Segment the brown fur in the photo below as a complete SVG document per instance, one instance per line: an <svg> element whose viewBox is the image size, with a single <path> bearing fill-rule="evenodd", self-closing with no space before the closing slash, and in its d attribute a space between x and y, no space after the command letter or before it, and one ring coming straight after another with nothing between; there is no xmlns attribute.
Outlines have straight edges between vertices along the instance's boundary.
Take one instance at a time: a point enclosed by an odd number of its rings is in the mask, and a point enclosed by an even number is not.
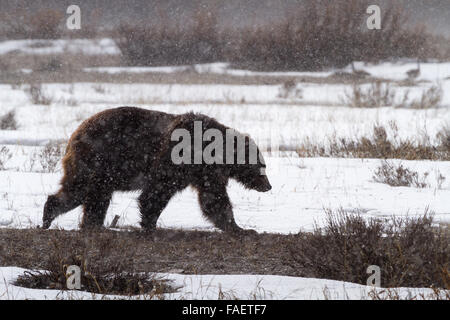
<svg viewBox="0 0 450 320"><path fill-rule="evenodd" d="M202 121L204 131L210 128L219 129L224 135L227 128L213 119L203 115L190 113L179 115L175 115L132 107L121 107L101 112L84 121L72 135L69 141L63 161L64 176L61 181L61 189L54 195L50 195L44 207L43 227L47 229L57 216L83 204L84 213L81 228L102 227L110 200L114 191L143 190L138 200L141 214L141 226L148 231L154 229L159 216L173 195L190 185L197 189L202 212L215 226L225 231L241 231L234 220L232 208L226 189L229 178L234 178L248 188L267 192L271 187L267 177L259 174L261 168L265 168L264 161L249 165L247 156L245 164L227 165L214 164L210 165L202 164L173 164L170 157L173 146L177 143L170 139L173 130L183 128L192 133L194 121ZM246 148L252 140L246 136Z"/></svg>

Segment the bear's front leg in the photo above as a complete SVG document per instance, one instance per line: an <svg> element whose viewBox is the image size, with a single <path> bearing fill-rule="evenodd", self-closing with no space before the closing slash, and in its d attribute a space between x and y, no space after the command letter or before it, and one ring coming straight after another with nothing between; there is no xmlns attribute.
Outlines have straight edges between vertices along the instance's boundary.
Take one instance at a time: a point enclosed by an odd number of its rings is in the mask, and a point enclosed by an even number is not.
<svg viewBox="0 0 450 320"><path fill-rule="evenodd" d="M172 197L178 192L184 189L188 185L184 183L167 180L164 182L154 183L153 186L145 188L138 199L141 218L141 227L146 231L151 231L155 229L158 218Z"/></svg>
<svg viewBox="0 0 450 320"><path fill-rule="evenodd" d="M83 211L84 211L80 229L85 231L95 229L102 229L106 214L112 197L112 193L107 192L103 193L99 191L85 197L83 201Z"/></svg>
<svg viewBox="0 0 450 320"><path fill-rule="evenodd" d="M234 219L231 203L226 190L226 185L220 185L222 184L208 187L197 187L199 195L199 200L202 211L205 217L213 223L218 228L225 232L232 233L242 233L246 231L239 227L236 223Z"/></svg>

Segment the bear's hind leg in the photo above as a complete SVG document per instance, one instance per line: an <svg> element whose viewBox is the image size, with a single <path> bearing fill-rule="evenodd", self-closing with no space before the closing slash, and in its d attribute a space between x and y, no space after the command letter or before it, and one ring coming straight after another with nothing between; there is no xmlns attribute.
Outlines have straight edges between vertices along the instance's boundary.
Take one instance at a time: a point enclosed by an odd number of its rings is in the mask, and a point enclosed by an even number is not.
<svg viewBox="0 0 450 320"><path fill-rule="evenodd" d="M213 187L207 188L197 187L199 196L199 200L202 211L205 217L215 225L216 227L225 232L238 233L245 231L237 225L234 219L232 208L232 205L228 196L225 185L217 185Z"/></svg>
<svg viewBox="0 0 450 320"><path fill-rule="evenodd" d="M112 193L103 193L89 194L83 201L83 216L81 224L80 229L85 230L98 228L102 228L109 204L112 197Z"/></svg>

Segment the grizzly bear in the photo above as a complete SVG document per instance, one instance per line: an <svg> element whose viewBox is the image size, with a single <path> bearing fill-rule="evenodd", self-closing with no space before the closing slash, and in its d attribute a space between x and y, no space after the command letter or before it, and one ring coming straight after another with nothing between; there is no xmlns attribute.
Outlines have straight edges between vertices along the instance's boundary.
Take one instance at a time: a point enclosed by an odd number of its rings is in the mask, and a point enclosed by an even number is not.
<svg viewBox="0 0 450 320"><path fill-rule="evenodd" d="M229 178L235 179L247 188L263 192L269 191L271 186L264 172L265 168L264 159L251 138L221 124L214 119L201 114L188 113L179 115L170 114L133 107L119 107L101 112L84 121L72 135L69 140L63 162L64 175L61 182L61 189L55 194L49 196L44 206L43 221L43 228L47 229L56 217L82 204L83 216L80 229L89 229L102 227L111 198L114 191L143 190L138 199L141 218L141 227L147 231L155 230L157 220L171 198L178 192L190 186L197 190L198 198L203 215L218 228L226 232L244 232L235 222L229 197L226 189Z"/></svg>

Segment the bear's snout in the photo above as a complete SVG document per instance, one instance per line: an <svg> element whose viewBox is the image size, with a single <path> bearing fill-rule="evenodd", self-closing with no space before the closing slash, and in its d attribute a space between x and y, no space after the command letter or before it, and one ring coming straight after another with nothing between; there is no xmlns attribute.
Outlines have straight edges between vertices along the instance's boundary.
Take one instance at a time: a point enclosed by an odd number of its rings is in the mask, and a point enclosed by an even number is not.
<svg viewBox="0 0 450 320"><path fill-rule="evenodd" d="M272 188L272 187L267 177L268 176L260 176L258 180L259 180L256 184L256 191L261 192L267 192L271 190Z"/></svg>
<svg viewBox="0 0 450 320"><path fill-rule="evenodd" d="M43 223L42 229L49 229L51 225L51 221L49 220L45 220Z"/></svg>

